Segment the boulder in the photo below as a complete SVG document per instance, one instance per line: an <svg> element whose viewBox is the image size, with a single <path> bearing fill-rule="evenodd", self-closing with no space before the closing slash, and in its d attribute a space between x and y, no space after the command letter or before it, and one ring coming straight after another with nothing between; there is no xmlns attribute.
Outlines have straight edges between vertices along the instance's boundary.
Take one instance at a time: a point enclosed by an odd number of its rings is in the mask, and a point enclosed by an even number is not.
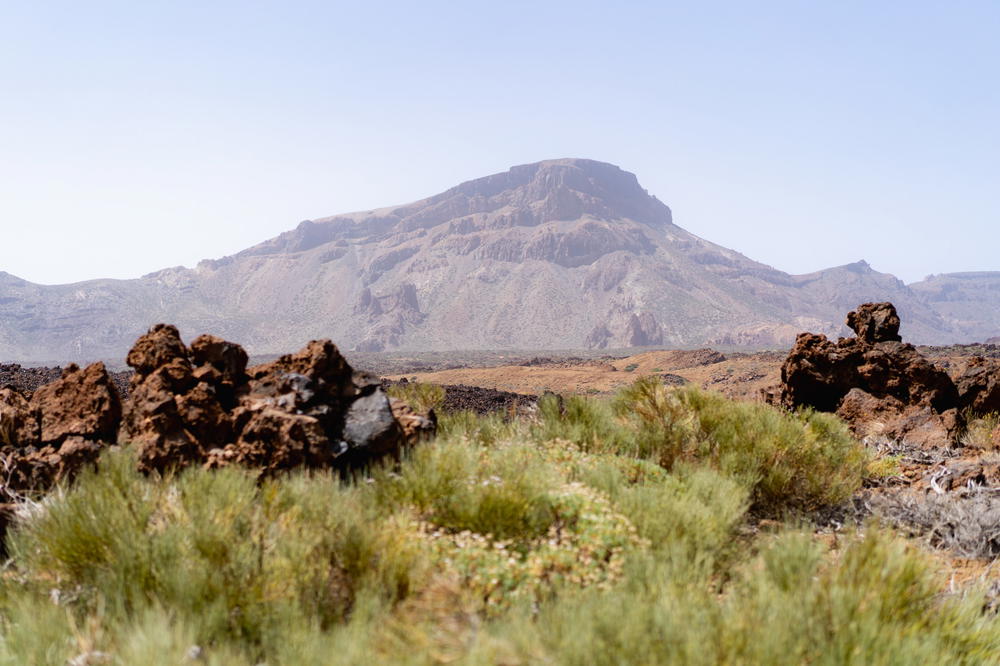
<svg viewBox="0 0 1000 666"><path fill-rule="evenodd" d="M872 424L877 424L880 434L922 447L956 445L964 423L958 409L961 405L958 389L945 370L928 361L912 345L901 342L898 335L899 320L894 307L888 303L864 304L847 316L847 323L859 336L832 342L823 335L800 333L781 370L782 384L775 401L789 408L805 406L828 412L835 412L847 421L860 436L871 434Z"/></svg>
<svg viewBox="0 0 1000 666"><path fill-rule="evenodd" d="M40 426L39 415L22 395L13 389L7 388L0 388L0 446L8 446L20 448L31 446L37 446L40 440Z"/></svg>
<svg viewBox="0 0 1000 666"><path fill-rule="evenodd" d="M959 395L959 406L980 415L995 412L1000 412L1000 361L978 357L973 357L963 372L956 377L955 382Z"/></svg>
<svg viewBox="0 0 1000 666"><path fill-rule="evenodd" d="M97 362L82 370L74 364L64 368L61 379L41 387L33 394L30 404L31 408L40 414L40 443L45 444L59 445L69 436L77 436L96 441L111 442L115 440L122 411L118 395L103 363Z"/></svg>
<svg viewBox="0 0 1000 666"><path fill-rule="evenodd" d="M204 454L203 447L191 430L197 431L198 422L190 424L185 421L184 416L201 415L191 404L196 398L185 400L188 392L196 386L189 359L164 355L164 365L151 370L146 367L142 376L137 368L133 381L130 399L126 407L118 440L122 443L136 446L140 470L148 472L174 466L180 467L201 460ZM185 406L183 416L178 402Z"/></svg>
<svg viewBox="0 0 1000 666"><path fill-rule="evenodd" d="M128 358L136 373L120 439L138 444L140 465L146 472L195 463L216 467L232 464L250 465L268 473L299 466L344 469L356 467L384 456L396 455L404 444L434 430L436 423L423 416L399 411L407 427L398 420L377 378L356 373L330 340L311 341L298 353L285 355L272 362L246 368L247 355L239 345L205 334L185 348L173 326L158 325L140 339Z"/></svg>
<svg viewBox="0 0 1000 666"><path fill-rule="evenodd" d="M867 303L862 305L856 310L849 313L846 322L849 328L853 330L858 338L870 344L881 342L901 342L903 338L899 337L900 319L892 303L884 302L880 303Z"/></svg>
<svg viewBox="0 0 1000 666"><path fill-rule="evenodd" d="M958 391L947 372L928 361L911 345L898 342L881 342L869 344L858 338L841 339L834 344L823 335L801 333L781 369L782 384L781 401L791 407L806 405L822 411L835 411L850 389L859 388L877 397L893 397L906 404L920 404L940 411L959 406Z"/></svg>
<svg viewBox="0 0 1000 666"><path fill-rule="evenodd" d="M238 389L246 383L246 370L248 359L246 352L238 345L210 335L202 335L191 342L191 357L197 367L194 372L195 379L212 387L220 403L229 410L236 406Z"/></svg>
<svg viewBox="0 0 1000 666"><path fill-rule="evenodd" d="M406 446L412 446L435 435L437 427L437 418L433 409L429 410L428 414L424 415L417 413L405 402L396 398L391 398L389 402L392 413L402 430L403 439Z"/></svg>
<svg viewBox="0 0 1000 666"><path fill-rule="evenodd" d="M236 443L225 448L222 455L216 455L212 467L224 462L231 462L261 469L264 474L300 466L317 467L330 467L341 448L332 446L319 421L313 417L292 413L279 409L266 407L251 414Z"/></svg>
<svg viewBox="0 0 1000 666"><path fill-rule="evenodd" d="M404 441L403 429L395 418L388 397L379 387L368 393L357 397L350 405L345 415L341 441L344 445L341 464L346 468L359 466L370 460L398 454Z"/></svg>
<svg viewBox="0 0 1000 666"><path fill-rule="evenodd" d="M137 340L126 357L126 363L135 370L135 379L139 381L155 370L173 361L177 361L189 365L188 352L180 337L178 329L174 325L164 324L157 324Z"/></svg>

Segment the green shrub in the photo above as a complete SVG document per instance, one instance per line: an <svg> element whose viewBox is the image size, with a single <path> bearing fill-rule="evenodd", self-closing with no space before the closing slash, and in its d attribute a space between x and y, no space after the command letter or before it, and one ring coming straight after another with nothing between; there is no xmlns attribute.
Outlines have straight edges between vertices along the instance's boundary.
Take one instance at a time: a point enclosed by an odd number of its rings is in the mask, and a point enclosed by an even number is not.
<svg viewBox="0 0 1000 666"><path fill-rule="evenodd" d="M468 445L458 439L416 449L399 474L381 474L376 485L384 507L413 506L426 520L446 529L457 531L469 531L499 539L533 538L545 533L556 519L551 491L557 486L557 472L548 468L531 447L522 445L493 450Z"/></svg>
<svg viewBox="0 0 1000 666"><path fill-rule="evenodd" d="M1000 644L1000 621L982 613L982 595L942 598L940 584L928 559L888 534L866 529L866 535L848 538L841 552L828 554L810 535L791 531L776 537L759 555L732 571L733 579L720 590L711 582L709 569L678 569L642 557L629 571L627 582L608 591L593 589L546 604L533 616L526 613L513 614L479 633L469 661L482 664L502 656L506 663L615 664L902 664L925 663L974 664L997 663Z"/></svg>
<svg viewBox="0 0 1000 666"><path fill-rule="evenodd" d="M864 449L856 442L845 425L834 416L808 411L791 414L763 404L736 402L690 385L675 390L664 386L654 378L644 378L621 390L610 404L577 396L567 399L562 407L552 398L544 399L539 403L539 422L532 431L536 440L566 439L589 453L610 453L654 461L669 471L678 461L705 462L751 488L751 500L756 509L773 513L788 509L807 510L844 501L860 486L868 459Z"/></svg>
<svg viewBox="0 0 1000 666"><path fill-rule="evenodd" d="M950 593L927 557L874 523L829 543L777 522L764 533L746 522L750 507L776 513L843 500L871 470L860 447L833 417L741 404L688 387L674 390L643 380L609 400L544 398L534 419L515 420L462 413L442 416L439 438L406 452L402 460L347 483L322 473L298 473L262 481L245 471L192 469L169 477L139 475L129 450L106 452L97 469L49 496L7 535L12 558L0 580L0 664L62 664L93 651L108 653L113 663L183 664L192 646L200 646L204 664L669 663L687 664L998 663L1000 626L979 592Z"/></svg>
<svg viewBox="0 0 1000 666"><path fill-rule="evenodd" d="M445 391L443 387L435 384L414 382L391 384L387 390L390 397L401 399L417 412L425 413L432 409L439 410L443 407L445 396Z"/></svg>

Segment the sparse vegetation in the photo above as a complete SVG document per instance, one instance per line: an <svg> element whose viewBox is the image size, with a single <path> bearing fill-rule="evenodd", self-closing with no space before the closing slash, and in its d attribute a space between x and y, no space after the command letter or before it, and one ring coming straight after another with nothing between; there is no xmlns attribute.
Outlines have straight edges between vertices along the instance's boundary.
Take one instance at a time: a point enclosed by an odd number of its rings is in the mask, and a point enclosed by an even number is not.
<svg viewBox="0 0 1000 666"><path fill-rule="evenodd" d="M741 404L689 387L673 390L647 379L607 400L579 397L543 399L533 419L442 413L438 439L413 449L399 465L383 466L349 483L325 473L298 473L259 482L250 471L190 469L174 476L141 476L128 449L106 452L98 468L32 506L7 539L12 558L0 585L0 664L62 664L81 655L103 653L112 664L179 664L195 653L208 664L345 664L900 663L997 663L1000 625L975 589L950 595L930 559L900 537L872 524L829 544L800 529L803 511L844 501L872 471L867 455L834 417L808 412L788 414L761 405ZM764 532L746 529L753 514L791 519ZM406 398L435 400L430 390L413 386Z"/></svg>
<svg viewBox="0 0 1000 666"><path fill-rule="evenodd" d="M966 446L976 449L990 451L1000 448L1000 440L993 437L1000 427L1000 414L993 412L981 415L970 412L965 413L967 424L966 431L962 438L962 443Z"/></svg>
<svg viewBox="0 0 1000 666"><path fill-rule="evenodd" d="M401 399L417 411L426 413L430 409L439 410L445 401L445 389L438 385L428 383L412 382L391 384L388 388L388 394L392 397Z"/></svg>

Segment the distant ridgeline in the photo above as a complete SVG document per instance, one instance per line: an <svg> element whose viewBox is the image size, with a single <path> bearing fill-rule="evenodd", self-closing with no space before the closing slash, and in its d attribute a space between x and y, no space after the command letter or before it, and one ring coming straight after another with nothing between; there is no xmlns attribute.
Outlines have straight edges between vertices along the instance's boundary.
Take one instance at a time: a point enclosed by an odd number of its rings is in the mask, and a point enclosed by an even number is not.
<svg viewBox="0 0 1000 666"><path fill-rule="evenodd" d="M68 285L40 286L0 272L0 360L46 361L121 360L130 343L157 321L177 322L185 336L211 329L259 354L296 347L313 338L335 338L346 350L552 349L706 345L788 347L800 330L843 334L842 313L866 301L893 301L903 317L905 339L918 343L972 342L1000 337L1000 272L936 275L910 286L861 262L804 275L789 275L693 235L673 223L670 209L642 188L634 175L612 165L583 159L562 159L515 167L506 172L474 180L412 204L307 221L292 230L227 258L203 261L195 269L168 268L134 280L97 280Z"/></svg>

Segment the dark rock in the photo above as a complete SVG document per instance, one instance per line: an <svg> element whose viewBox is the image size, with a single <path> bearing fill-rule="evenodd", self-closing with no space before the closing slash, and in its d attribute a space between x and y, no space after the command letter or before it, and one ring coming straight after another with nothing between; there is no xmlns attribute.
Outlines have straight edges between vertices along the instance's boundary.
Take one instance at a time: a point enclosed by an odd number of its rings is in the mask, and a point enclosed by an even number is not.
<svg viewBox="0 0 1000 666"><path fill-rule="evenodd" d="M969 362L968 366L955 380L959 395L959 407L969 409L976 414L986 414L992 412L1000 412L1000 361L979 357L973 357Z"/></svg>
<svg viewBox="0 0 1000 666"><path fill-rule="evenodd" d="M141 472L160 472L193 464L217 467L232 464L250 465L267 474L300 466L341 469L361 467L384 456L396 456L403 445L417 443L436 431L434 414L418 415L401 402L390 403L375 376L355 372L329 340L311 341L299 352L247 370L247 355L240 346L210 335L199 336L186 348L174 326L158 324L137 340L127 359L135 371L130 380L130 396L123 413L118 394L102 363L81 370L73 364L61 372L59 379L36 389L30 401L13 389L0 389L0 454L8 479L6 491L11 498L26 490L41 490L96 461L104 445L117 441L135 446Z"/></svg>
<svg viewBox="0 0 1000 666"><path fill-rule="evenodd" d="M893 303L883 302L881 303L865 303L847 315L846 323L856 334L858 338L870 344L881 342L901 342L903 338L899 337L900 320Z"/></svg>
<svg viewBox="0 0 1000 666"><path fill-rule="evenodd" d="M9 555L6 544L6 536L8 529L16 522L18 505L15 503L2 503L0 506L0 558L5 560Z"/></svg>
<svg viewBox="0 0 1000 666"><path fill-rule="evenodd" d="M359 397L352 402L345 416L342 437L347 446L345 456L351 460L347 463L353 466L355 458L367 459L384 455L397 448L404 434L394 416L388 398L380 388L370 394Z"/></svg>
<svg viewBox="0 0 1000 666"><path fill-rule="evenodd" d="M298 466L343 468L361 466L386 455L395 454L411 435L398 422L377 378L354 371L330 340L312 341L297 353L285 355L272 362L246 368L246 354L240 346L206 334L192 341L189 351L175 338L173 327L156 327L140 340L142 347L129 357L137 363L132 396L123 424L122 440L138 443L141 468L148 471L201 462L211 467L238 464L252 466L267 474ZM434 423L427 419L421 424L417 415L408 415L415 442L418 432L433 431ZM150 368L153 357L162 360L161 366Z"/></svg>
<svg viewBox="0 0 1000 666"><path fill-rule="evenodd" d="M663 384L667 386L677 387L685 385L689 383L689 381L683 377L675 374L667 373L661 373L659 376Z"/></svg>
<svg viewBox="0 0 1000 666"><path fill-rule="evenodd" d="M956 445L964 422L958 410L960 403L958 390L946 371L927 360L912 346L898 340L899 320L891 303L865 304L848 316L848 323L860 337L841 339L834 343L821 334L801 333L781 368L782 385L776 401L790 408L808 406L820 411L835 412L847 421L859 435L870 434L872 424L879 424L880 434L922 447Z"/></svg>
<svg viewBox="0 0 1000 666"><path fill-rule="evenodd" d="M868 344L857 338L841 339L835 344L822 335L804 333L799 335L794 346L782 367L782 401L789 406L810 406L821 411L835 411L841 401L852 388L859 388L877 397L891 396L906 404L926 405L940 411L958 407L958 391L947 373L921 356L912 345L895 342Z"/></svg>

